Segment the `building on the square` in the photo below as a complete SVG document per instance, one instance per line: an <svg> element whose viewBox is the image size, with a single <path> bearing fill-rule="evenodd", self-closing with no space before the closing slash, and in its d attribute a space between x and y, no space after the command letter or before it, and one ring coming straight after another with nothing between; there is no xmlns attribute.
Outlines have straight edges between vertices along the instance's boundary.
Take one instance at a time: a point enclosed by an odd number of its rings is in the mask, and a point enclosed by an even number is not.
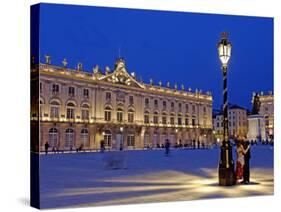
<svg viewBox="0 0 281 212"><path fill-rule="evenodd" d="M259 114L263 116L264 117L265 127L266 138L267 140L271 140L274 139L274 96L272 92L271 91L267 93L269 94L265 94L262 92L261 91L259 95L260 105Z"/></svg>
<svg viewBox="0 0 281 212"><path fill-rule="evenodd" d="M246 139L248 130L247 115L247 110L244 108L237 105L235 105L229 104L228 111L228 117L229 137L231 139L239 140ZM213 113L213 132L215 140L218 142L222 141L223 137L223 114L221 110L215 110Z"/></svg>
<svg viewBox="0 0 281 212"><path fill-rule="evenodd" d="M39 109L32 107L32 120L40 119L40 142L38 148L42 151L46 142L52 147L60 149L75 149L83 145L83 149L99 149L102 139L107 148L111 148L118 143L123 145L124 149L131 149L162 146L167 138L173 146L178 143L189 145L195 140L207 145L212 143L212 97L210 91L205 94L198 90L192 93L190 89L186 90L183 85L171 87L169 81L165 87L160 81L157 85L151 79L149 84L139 81L134 73L129 74L126 68L124 60L120 58L116 62L113 70L106 66L104 74L97 65L92 72L84 71L80 62L76 70L68 68L66 59L61 67L50 65L50 57L46 57L46 63L33 66L32 72L39 72L39 79L40 99L38 104Z"/></svg>

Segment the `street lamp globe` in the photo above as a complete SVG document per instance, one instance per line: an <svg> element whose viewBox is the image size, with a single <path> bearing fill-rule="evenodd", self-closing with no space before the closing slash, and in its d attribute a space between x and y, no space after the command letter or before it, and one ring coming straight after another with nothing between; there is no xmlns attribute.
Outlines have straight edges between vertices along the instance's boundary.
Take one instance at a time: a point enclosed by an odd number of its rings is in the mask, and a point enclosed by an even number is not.
<svg viewBox="0 0 281 212"><path fill-rule="evenodd" d="M229 60L231 56L231 50L232 46L230 42L229 42L227 38L228 34L225 32L223 32L222 35L222 37L219 43L218 44L218 52L219 58L221 62L223 67L227 67Z"/></svg>

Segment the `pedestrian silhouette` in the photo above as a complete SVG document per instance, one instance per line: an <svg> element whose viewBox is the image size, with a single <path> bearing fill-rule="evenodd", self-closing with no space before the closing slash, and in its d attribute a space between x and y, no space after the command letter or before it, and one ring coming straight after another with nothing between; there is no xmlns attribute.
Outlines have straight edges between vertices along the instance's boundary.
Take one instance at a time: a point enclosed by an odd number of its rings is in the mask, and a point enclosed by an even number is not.
<svg viewBox="0 0 281 212"><path fill-rule="evenodd" d="M47 156L48 152L49 145L47 141L45 144L45 153Z"/></svg>
<svg viewBox="0 0 281 212"><path fill-rule="evenodd" d="M102 154L105 150L105 147L104 140L101 140L100 145L100 151Z"/></svg>
<svg viewBox="0 0 281 212"><path fill-rule="evenodd" d="M168 156L170 152L170 144L169 139L166 139L165 146L165 155Z"/></svg>

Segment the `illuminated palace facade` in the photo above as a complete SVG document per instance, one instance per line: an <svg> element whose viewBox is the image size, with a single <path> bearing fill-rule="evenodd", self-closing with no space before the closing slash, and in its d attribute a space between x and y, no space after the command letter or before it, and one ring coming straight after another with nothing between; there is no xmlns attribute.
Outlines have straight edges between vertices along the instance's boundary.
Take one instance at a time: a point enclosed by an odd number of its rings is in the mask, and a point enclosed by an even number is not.
<svg viewBox="0 0 281 212"><path fill-rule="evenodd" d="M274 139L274 96L272 91L269 91L267 94L263 92L260 92L259 94L260 106L259 114L263 116L264 116L265 124L266 137L269 141L270 140Z"/></svg>
<svg viewBox="0 0 281 212"><path fill-rule="evenodd" d="M102 139L107 149L111 148L117 143L121 143L124 149L137 149L162 146L167 138L173 144L190 145L194 139L208 146L212 141L212 97L209 91L205 95L200 91L191 92L191 89L185 90L183 84L179 89L176 84L172 89L168 83L164 87L161 82L155 85L151 79L148 84L138 81L134 73L129 74L127 70L123 59L118 59L112 72L108 66L103 74L97 65L92 72L83 71L81 63L75 70L67 68L67 63L65 59L61 67L51 65L49 56L44 64L40 64L31 72L39 72L39 92L38 115L33 106L32 120L38 120L40 125L39 130L39 141L38 150L42 151L46 142L52 147L62 150L70 149L74 150L81 146L85 149L99 149Z"/></svg>

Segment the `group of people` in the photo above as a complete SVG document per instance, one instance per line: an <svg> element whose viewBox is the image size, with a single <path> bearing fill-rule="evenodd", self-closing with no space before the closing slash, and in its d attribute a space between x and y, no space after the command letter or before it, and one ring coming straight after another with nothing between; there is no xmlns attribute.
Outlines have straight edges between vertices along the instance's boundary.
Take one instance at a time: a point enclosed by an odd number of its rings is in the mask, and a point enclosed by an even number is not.
<svg viewBox="0 0 281 212"><path fill-rule="evenodd" d="M251 155L250 148L251 144L248 142L241 142L241 141L237 143L236 153L237 157L236 166L236 183L238 183L249 184L250 180L250 161Z"/></svg>

